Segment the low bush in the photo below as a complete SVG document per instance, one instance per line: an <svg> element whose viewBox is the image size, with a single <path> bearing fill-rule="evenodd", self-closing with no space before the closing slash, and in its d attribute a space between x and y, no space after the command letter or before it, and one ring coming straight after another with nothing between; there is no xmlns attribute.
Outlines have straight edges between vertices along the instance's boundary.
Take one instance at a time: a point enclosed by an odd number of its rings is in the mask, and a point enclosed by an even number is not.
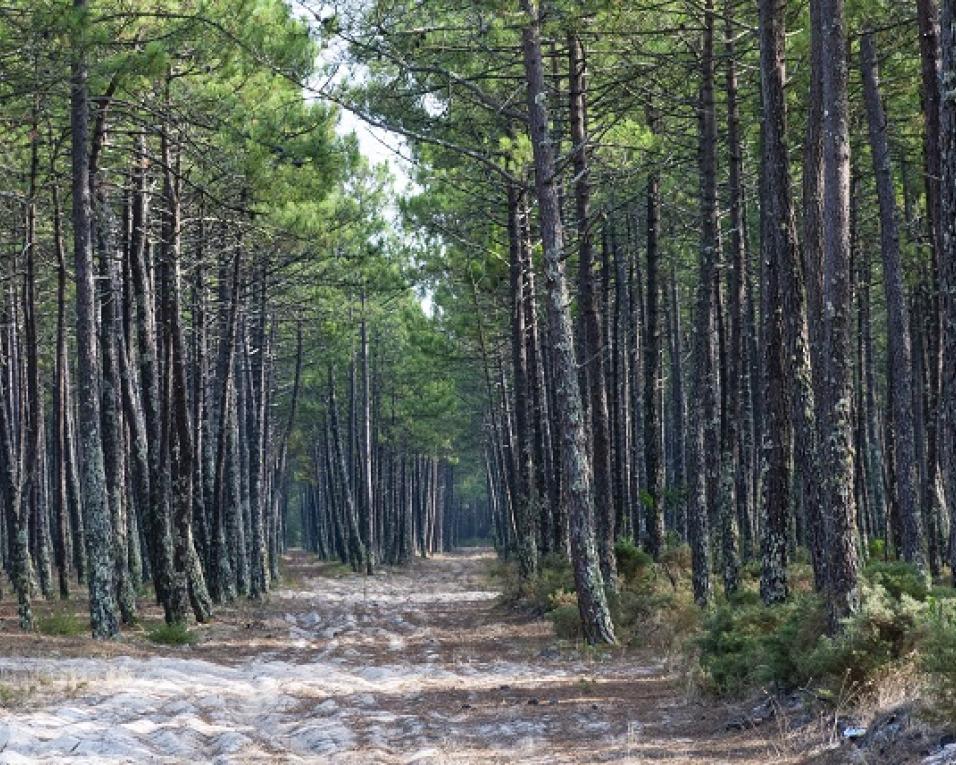
<svg viewBox="0 0 956 765"><path fill-rule="evenodd" d="M887 550L886 541L881 538L873 538L869 540L867 547L868 557L871 560L882 559L886 559Z"/></svg>
<svg viewBox="0 0 956 765"><path fill-rule="evenodd" d="M623 539L616 542L614 550L618 575L623 585L631 585L647 577L653 572L654 562L652 557L642 549L638 547L629 539Z"/></svg>
<svg viewBox="0 0 956 765"><path fill-rule="evenodd" d="M678 543L666 546L658 558L658 568L666 575L675 591L680 585L682 580L690 579L692 565L691 558L691 551L689 545L685 543Z"/></svg>
<svg viewBox="0 0 956 765"><path fill-rule="evenodd" d="M512 561L501 561L492 566L491 575L501 589L500 602L509 606L523 607L538 615L545 615L552 607L551 596L560 591L574 591L573 571L569 561L561 555L549 554L541 558L536 576L528 581L521 579L516 562Z"/></svg>
<svg viewBox="0 0 956 765"><path fill-rule="evenodd" d="M718 607L705 618L702 633L698 641L700 661L709 689L721 695L737 695L752 687L770 684L796 684L802 679L803 669L801 659L812 649L823 630L823 612L819 599L810 595L794 596L786 603L770 606L733 602Z"/></svg>
<svg viewBox="0 0 956 765"><path fill-rule="evenodd" d="M948 599L944 601L930 600L930 615L926 638L922 647L921 667L929 679L929 689L934 701L932 709L935 715L951 723L956 723L956 609L952 600Z"/></svg>
<svg viewBox="0 0 956 765"><path fill-rule="evenodd" d="M863 578L872 585L878 585L884 588L891 597L898 600L904 594L917 601L924 601L929 593L929 582L927 577L910 564L900 561L871 560L865 567L863 571Z"/></svg>
<svg viewBox="0 0 956 765"><path fill-rule="evenodd" d="M171 646L177 646L192 645L197 641L198 637L195 632L189 630L186 624L181 622L175 622L171 624L161 624L147 631L146 636L150 641L159 644Z"/></svg>
<svg viewBox="0 0 956 765"><path fill-rule="evenodd" d="M816 645L803 660L804 669L802 681L817 679L822 683L831 685L846 679L855 684L865 684L881 669L911 653L925 634L927 606L903 593L898 599L880 585L873 585L863 582L861 608L843 623L842 631L835 637L821 635Z"/></svg>
<svg viewBox="0 0 956 765"><path fill-rule="evenodd" d="M825 609L819 597L811 592L797 592L786 603L767 607L755 601L755 596L741 592L707 616L699 639L700 661L709 688L719 694L735 695L755 687L768 685L789 688L812 683L825 690L833 690L849 681L853 686L863 686L889 665L912 655L928 634L931 605L940 601L930 597L927 580L916 569L904 563L875 561L865 568L861 583L861 605L858 611L845 620L838 635L828 636Z"/></svg>
<svg viewBox="0 0 956 765"><path fill-rule="evenodd" d="M548 619L552 622L556 636L566 640L577 640L584 636L576 594L572 591L562 589L553 593L550 599L551 606L547 614Z"/></svg>
<svg viewBox="0 0 956 765"><path fill-rule="evenodd" d="M87 624L71 612L57 612L46 616L38 618L36 625L39 633L49 636L77 636L87 632Z"/></svg>

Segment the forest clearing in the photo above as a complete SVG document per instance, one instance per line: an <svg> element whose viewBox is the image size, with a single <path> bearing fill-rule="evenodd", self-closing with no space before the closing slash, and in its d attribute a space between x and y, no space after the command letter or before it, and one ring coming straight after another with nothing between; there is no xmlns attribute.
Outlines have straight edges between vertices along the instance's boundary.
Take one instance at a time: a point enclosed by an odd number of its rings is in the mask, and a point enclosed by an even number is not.
<svg viewBox="0 0 956 765"><path fill-rule="evenodd" d="M729 763L956 764L956 0L0 0L0 762Z"/></svg>

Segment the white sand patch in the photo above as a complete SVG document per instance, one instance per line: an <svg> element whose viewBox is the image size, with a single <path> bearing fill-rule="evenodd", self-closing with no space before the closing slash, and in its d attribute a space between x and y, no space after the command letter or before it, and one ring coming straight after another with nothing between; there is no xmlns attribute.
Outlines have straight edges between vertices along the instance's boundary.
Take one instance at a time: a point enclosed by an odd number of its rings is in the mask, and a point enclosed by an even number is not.
<svg viewBox="0 0 956 765"><path fill-rule="evenodd" d="M447 629L433 615L464 608L485 609L496 593L474 587L476 564L462 575L462 565L454 557L435 566L429 578L386 571L372 578L351 577L309 580L310 588L276 593L290 612L276 622L287 637L284 654L264 654L230 666L195 658L0 659L0 676L12 684L38 677L68 684L72 691L53 702L0 712L0 763L122 763L369 762L456 762L461 752L470 752L469 761L521 760L559 727L545 706L530 706L517 690L575 682L594 668L576 660L542 662L531 653L498 660L495 650L470 655L466 634L460 651L448 658ZM597 713L574 720L583 735L613 735Z"/></svg>

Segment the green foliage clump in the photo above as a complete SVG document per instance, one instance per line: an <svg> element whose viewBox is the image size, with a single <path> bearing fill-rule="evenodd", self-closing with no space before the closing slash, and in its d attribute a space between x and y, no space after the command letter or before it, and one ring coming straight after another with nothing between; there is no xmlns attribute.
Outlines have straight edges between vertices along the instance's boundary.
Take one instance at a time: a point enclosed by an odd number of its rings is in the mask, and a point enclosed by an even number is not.
<svg viewBox="0 0 956 765"><path fill-rule="evenodd" d="M569 561L561 554L550 554L540 559L537 577L530 584L528 595L528 602L537 613L545 613L552 609L555 596L562 592L575 592L573 570Z"/></svg>
<svg viewBox="0 0 956 765"><path fill-rule="evenodd" d="M856 685L866 684L883 668L912 654L927 636L932 601L925 578L908 564L873 562L865 571L861 581L861 607L844 621L837 635L828 636L825 609L819 597L811 593L798 593L786 603L766 607L753 595L739 594L707 616L698 645L701 652L700 660L709 688L720 694L735 695L755 687L771 685L789 688L813 683L825 689L834 689L848 681Z"/></svg>
<svg viewBox="0 0 956 765"><path fill-rule="evenodd" d="M673 588L677 589L681 581L689 579L691 575L692 565L692 557L690 548L688 544L678 541L672 544L670 542L660 554L658 560L658 565L661 571L667 576Z"/></svg>
<svg viewBox="0 0 956 765"><path fill-rule="evenodd" d="M41 634L49 636L71 637L83 634L89 629L84 622L77 618L76 614L64 611L53 613L47 616L41 617L37 620L37 629Z"/></svg>
<svg viewBox="0 0 956 765"><path fill-rule="evenodd" d="M921 667L929 679L929 689L934 701L933 712L938 716L951 723L956 723L956 609L952 600L937 601L930 599L930 617L926 638L922 647Z"/></svg>
<svg viewBox="0 0 956 765"><path fill-rule="evenodd" d="M570 563L563 555L552 554L541 557L537 574L529 581L521 580L516 562L510 561L503 561L492 567L491 576L499 582L501 589L500 601L505 605L526 607L535 614L544 615L553 608L552 596L561 591L574 592L575 588L572 568Z"/></svg>
<svg viewBox="0 0 956 765"><path fill-rule="evenodd" d="M577 640L583 637L583 633L579 609L576 595L573 591L559 590L551 595L551 607L547 614L548 619L553 623L555 636L567 640Z"/></svg>
<svg viewBox="0 0 956 765"><path fill-rule="evenodd" d="M863 572L864 579L871 585L877 585L883 587L891 597L897 600L904 594L917 601L924 601L929 593L929 583L926 576L910 564L900 561L893 561L871 560L866 566Z"/></svg>
<svg viewBox="0 0 956 765"><path fill-rule="evenodd" d="M632 584L652 574L654 562L651 556L633 543L631 539L621 539L616 542L614 549L618 575L623 584Z"/></svg>
<svg viewBox="0 0 956 765"><path fill-rule="evenodd" d="M885 559L887 550L885 539L879 538L871 538L868 543L868 557L870 560Z"/></svg>
<svg viewBox="0 0 956 765"><path fill-rule="evenodd" d="M794 684L802 679L802 658L812 651L825 626L822 604L814 595L800 595L785 603L767 607L759 603L732 601L719 607L706 617L698 644L701 654L700 661L710 690L722 695L736 695L752 687L771 683Z"/></svg>
<svg viewBox="0 0 956 765"><path fill-rule="evenodd" d="M861 609L844 621L841 632L834 637L822 635L814 649L803 659L805 680L817 678L835 681L842 678L861 684L867 682L880 669L912 652L924 633L927 614L927 606L904 593L897 597L880 585L873 585L863 582Z"/></svg>
<svg viewBox="0 0 956 765"><path fill-rule="evenodd" d="M641 586L622 587L610 600L611 613L620 642L634 646L651 647L668 651L679 649L687 638L696 633L700 622L701 611L694 602L692 594L688 588L673 589L658 578L647 578Z"/></svg>
<svg viewBox="0 0 956 765"><path fill-rule="evenodd" d="M198 638L195 632L189 630L186 624L182 622L174 622L170 624L162 624L153 628L146 633L146 638L155 643L170 646L182 646L194 644Z"/></svg>

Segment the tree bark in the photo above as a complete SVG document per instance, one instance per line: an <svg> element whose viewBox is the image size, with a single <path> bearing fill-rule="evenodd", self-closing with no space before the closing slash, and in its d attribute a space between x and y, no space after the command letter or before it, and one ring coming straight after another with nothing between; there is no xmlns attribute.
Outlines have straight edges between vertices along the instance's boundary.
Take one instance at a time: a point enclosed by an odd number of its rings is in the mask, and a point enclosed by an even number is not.
<svg viewBox="0 0 956 765"><path fill-rule="evenodd" d="M823 113L823 179L824 183L823 222L824 263L823 290L826 384L821 410L823 417L823 462L827 467L824 479L824 500L827 548L830 552L828 563L828 603L831 630L838 630L840 619L855 611L859 604L858 574L859 568L853 488L852 367L852 276L850 267L849 208L850 156L844 11L844 0L820 0L820 11L812 34L822 35Z"/></svg>
<svg viewBox="0 0 956 765"><path fill-rule="evenodd" d="M659 300L661 288L659 281L659 250L661 205L659 172L655 166L648 175L646 191L646 295L644 317L644 389L643 393L644 417L644 451L646 478L646 524L648 553L659 556L664 540L664 477L661 450L661 414L659 405L661 384L661 335L659 313ZM660 131L660 117L652 108L648 108L648 126L657 135ZM635 539L639 534L635 528Z"/></svg>
<svg viewBox="0 0 956 765"><path fill-rule="evenodd" d="M701 230L697 290L695 304L693 353L688 443L688 540L691 546L694 596L699 605L707 604L711 595L708 520L709 500L707 482L708 475L705 443L708 427L708 412L712 415L716 405L716 382L712 347L714 323L713 289L718 257L718 237L716 167L717 138L714 99L714 64L713 53L714 11L713 0L705 0L703 39L701 57L701 83L697 103L698 131L699 196Z"/></svg>
<svg viewBox="0 0 956 765"><path fill-rule="evenodd" d="M611 491L612 481L610 427L610 419L605 380L605 347L599 311L595 294L594 250L590 224L590 194L587 115L586 109L587 77L585 53L579 36L569 32L569 116L573 155L575 209L577 222L579 269L579 303L584 335L584 378L591 435L591 453L593 464L593 491L598 551L604 586L610 590L615 587L616 569L614 554L614 508Z"/></svg>
<svg viewBox="0 0 956 765"><path fill-rule="evenodd" d="M956 583L956 363L952 363L956 356L956 0L942 0L940 34L942 57L942 72L940 84L941 221L942 225L940 258L942 279L943 331L943 356L950 361L943 367L942 392L942 435L941 442L944 446L944 468L947 502L951 516L950 525L949 560Z"/></svg>
<svg viewBox="0 0 956 765"><path fill-rule="evenodd" d="M865 32L861 44L861 65L872 160L878 195L884 289L887 311L889 361L892 371L890 383L894 387L892 418L896 446L894 454L900 515L903 527L903 559L922 569L926 567L921 516L915 444L912 383L911 343L901 261L897 211L887 132L886 116L880 94L877 58L872 32Z"/></svg>
<svg viewBox="0 0 956 765"><path fill-rule="evenodd" d="M586 447L581 396L575 369L574 345L564 264L564 244L556 177L556 166L548 128L547 92L542 57L539 8L527 0L522 0L520 6L527 19L522 34L522 43L532 146L535 166L535 185L538 198L539 225L543 242L548 311L554 355L554 374L560 423L561 449L564 476L562 485L568 504L572 556L579 607L586 639L592 643L614 643L615 639L605 594L603 577L596 549L593 526L594 504L592 478Z"/></svg>
<svg viewBox="0 0 956 765"><path fill-rule="evenodd" d="M96 638L110 638L118 633L113 579L111 526L107 501L99 400L99 367L97 355L95 294L91 234L91 207L89 178L88 129L89 107L85 43L78 34L74 44L71 78L71 135L74 253L76 293L78 374L81 382L79 389L79 426L83 457L82 486L83 490L87 543L89 602L92 634ZM74 9L82 15L87 11L87 0L74 0Z"/></svg>
<svg viewBox="0 0 956 765"><path fill-rule="evenodd" d="M760 44L763 108L763 154L761 166L761 214L763 277L763 407L763 513L761 594L765 604L779 602L787 598L787 537L789 518L789 483L790 425L786 396L785 327L783 300L783 271L795 254L795 247L786 137L784 0L760 0Z"/></svg>

